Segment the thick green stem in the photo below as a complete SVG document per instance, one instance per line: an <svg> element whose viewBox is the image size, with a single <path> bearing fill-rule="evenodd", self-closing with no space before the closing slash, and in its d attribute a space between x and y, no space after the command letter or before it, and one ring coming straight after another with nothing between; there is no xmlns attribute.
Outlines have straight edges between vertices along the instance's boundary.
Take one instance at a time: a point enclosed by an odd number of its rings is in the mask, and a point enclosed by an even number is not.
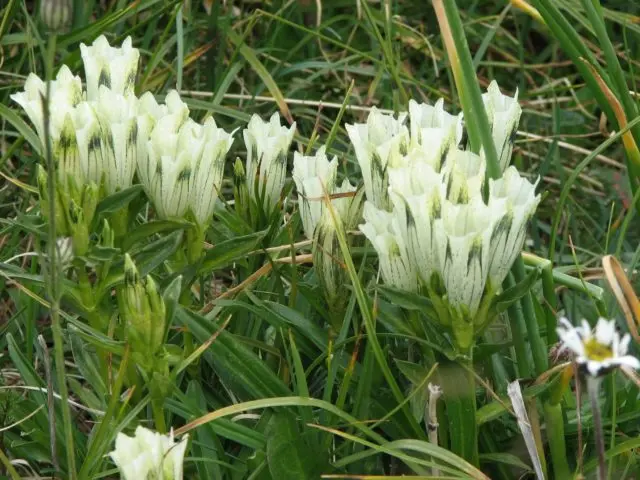
<svg viewBox="0 0 640 480"><path fill-rule="evenodd" d="M565 440L564 420L561 405L557 404L553 405L548 401L544 403L544 412L552 464L553 468L554 478L560 479L567 478L573 477L567 461L567 456Z"/></svg>
<svg viewBox="0 0 640 480"><path fill-rule="evenodd" d="M517 375L522 378L530 378L532 375L530 368L529 354L525 340L526 325L520 304L517 302L508 307L508 313L512 339L516 357L516 361ZM508 275L504 283L504 289L506 290L515 284L512 275Z"/></svg>
<svg viewBox="0 0 640 480"><path fill-rule="evenodd" d="M474 465L479 465L478 452L478 426L476 420L476 413L477 407L476 403L475 380L473 373L473 364L470 357L456 363L452 362L444 363L441 372L441 377L446 407L450 438L450 447L451 451Z"/></svg>
<svg viewBox="0 0 640 480"><path fill-rule="evenodd" d="M528 337L528 341L531 347L536 375L542 374L548 367L548 357L547 348L540 334L539 328L530 292L527 292L521 300L523 309L524 320L526 325ZM521 257L517 257L512 269L515 282L518 283L524 280L526 275L523 261Z"/></svg>

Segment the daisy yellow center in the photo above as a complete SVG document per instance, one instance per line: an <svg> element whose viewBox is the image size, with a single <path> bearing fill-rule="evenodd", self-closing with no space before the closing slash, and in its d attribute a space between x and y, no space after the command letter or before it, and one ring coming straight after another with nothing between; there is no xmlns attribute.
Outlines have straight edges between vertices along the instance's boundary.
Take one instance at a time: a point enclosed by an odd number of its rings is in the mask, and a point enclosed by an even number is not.
<svg viewBox="0 0 640 480"><path fill-rule="evenodd" d="M588 359L595 361L603 361L609 359L613 357L613 353L611 349L607 346L600 343L593 338L588 340L584 343L585 355Z"/></svg>

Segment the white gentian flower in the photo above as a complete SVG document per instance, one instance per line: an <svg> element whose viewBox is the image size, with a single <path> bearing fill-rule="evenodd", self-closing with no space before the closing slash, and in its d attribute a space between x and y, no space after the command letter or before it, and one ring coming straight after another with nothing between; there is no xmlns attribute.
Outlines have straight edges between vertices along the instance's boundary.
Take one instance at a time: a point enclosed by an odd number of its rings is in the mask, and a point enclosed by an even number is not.
<svg viewBox="0 0 640 480"><path fill-rule="evenodd" d="M519 174L516 168L512 166L507 169L502 178L495 180L491 179L489 185L489 209L496 220L491 239L491 246L489 280L492 289L497 289L508 273L517 257L521 252L526 236L526 228L540 201L540 195L536 195L535 191L538 181L533 184Z"/></svg>
<svg viewBox="0 0 640 480"><path fill-rule="evenodd" d="M325 152L325 146L321 146L314 156L306 156L294 151L293 170L292 174L298 194L300 211L305 235L312 240L314 230L324 210L324 194L332 195L336 179L338 161L336 156L329 162Z"/></svg>
<svg viewBox="0 0 640 480"><path fill-rule="evenodd" d="M433 106L423 103L418 104L413 98L409 102L409 110L411 143L411 147L420 147L426 156L426 161L438 171L449 149L457 147L462 137L462 123L460 115L454 116L444 110L444 101L441 97Z"/></svg>
<svg viewBox="0 0 640 480"><path fill-rule="evenodd" d="M192 176L190 185L191 197L190 201L191 209L198 224L205 225L211 220L216 201L219 196L222 183L226 156L233 142L233 132L229 133L217 126L213 118L209 117L205 122L203 127L204 145L202 156L195 162L194 169L195 175Z"/></svg>
<svg viewBox="0 0 640 480"><path fill-rule="evenodd" d="M394 208L393 213L396 217L399 228L399 232L407 246L410 258L415 265L422 281L426 284L430 282L432 274L438 269L437 248L434 227L435 221L441 217L441 210L445 192L443 179L443 175L434 171L429 164L415 163L407 167L389 169L389 192Z"/></svg>
<svg viewBox="0 0 640 480"><path fill-rule="evenodd" d="M140 175L141 181L146 188L160 218L180 218L186 214L190 204L191 198L190 186L192 182L193 168L195 163L202 154L204 146L202 127L189 118L183 123L177 123L175 115L167 115L159 120L152 133L148 145L148 163L138 170L146 172Z"/></svg>
<svg viewBox="0 0 640 480"><path fill-rule="evenodd" d="M407 154L409 142L409 132L404 123L407 114L400 114L398 120L392 115L384 114L374 107L369 114L365 124L347 124L346 129L355 152L356 157L361 169L365 187L366 198L378 208L387 209L389 205L388 190L388 174L387 169L389 165L390 159L401 157Z"/></svg>
<svg viewBox="0 0 640 480"><path fill-rule="evenodd" d="M97 101L82 102L76 110L74 120L77 130L81 164L87 180L100 184L102 178L108 195L131 186L138 157L146 155L146 143L149 137L151 125L147 122L138 123L138 99L132 95L126 97L100 85Z"/></svg>
<svg viewBox="0 0 640 480"><path fill-rule="evenodd" d="M59 137L66 115L74 109L76 105L83 100L83 91L80 77L73 75L67 66L63 65L58 72L55 80L51 80L50 93L51 104L50 113L50 129L52 141ZM22 107L36 129L39 138L44 146L44 124L43 99L46 95L46 82L31 72L25 81L24 91L12 95L9 97Z"/></svg>
<svg viewBox="0 0 640 480"><path fill-rule="evenodd" d="M615 368L622 366L626 366L636 369L640 369L640 361L635 357L627 354L630 337L627 333L621 338L615 327L615 320L607 320L599 317L594 333L586 320L583 320L581 326L575 327L565 318L561 318L557 332L563 343L563 348L571 350L576 356L576 362L583 367L589 375L594 377L602 375Z"/></svg>
<svg viewBox="0 0 640 480"><path fill-rule="evenodd" d="M133 95L134 91L139 59L139 50L132 47L131 37L127 37L121 47L111 47L105 36L101 34L89 48L83 43L79 44L85 72L87 87L87 100L97 100L100 86L104 85L116 93L124 96Z"/></svg>
<svg viewBox="0 0 640 480"><path fill-rule="evenodd" d="M66 182L68 176L73 177L78 183L82 183L84 177L80 165L78 147L73 120L73 112L76 107L83 99L82 85L79 77L73 75L67 66L62 66L57 75L55 80L51 81L50 90L49 129L53 155L57 163L58 175ZM43 103L46 93L46 83L36 75L32 73L27 78L24 91L11 95L11 98L23 108L34 126L41 143L42 150L44 154L45 137Z"/></svg>
<svg viewBox="0 0 640 480"><path fill-rule="evenodd" d="M517 99L518 95L517 89L514 97L512 97L502 94L496 81L495 80L490 83L487 93L483 94L483 100L487 114L492 127L492 134L501 170L504 172L509 165L519 121L522 111Z"/></svg>
<svg viewBox="0 0 640 480"><path fill-rule="evenodd" d="M155 207L160 218L182 218L188 211L192 212L198 224L204 225L210 220L221 185L225 157L233 142L232 135L217 127L214 120L210 117L203 126L188 118L188 109L180 100L176 91L168 94L165 106L156 106L148 98L144 109L147 113L147 122L155 124L148 143L147 155L138 160L138 171L140 179Z"/></svg>
<svg viewBox="0 0 640 480"><path fill-rule="evenodd" d="M188 436L184 436L181 441L175 442L173 434L163 435L138 425L133 438L119 432L116 438L115 449L109 455L120 471L123 480L183 480L183 464L188 440Z"/></svg>
<svg viewBox="0 0 640 480"><path fill-rule="evenodd" d="M468 204L454 204L448 200L444 200L441 218L435 221L436 242L438 246L438 259L440 263L440 270L447 294L448 303L458 309L464 307L472 320L477 311L484 291L489 270L489 260L491 236L494 223L489 209L479 196L473 198Z"/></svg>
<svg viewBox="0 0 640 480"><path fill-rule="evenodd" d="M409 257L406 245L403 238L399 233L398 220L394 214L377 208L372 202L366 201L364 208L364 216L365 224L360 225L360 229L369 240L378 254L379 262L384 282L390 286L412 292L417 289L417 275L414 262Z"/></svg>
<svg viewBox="0 0 640 480"><path fill-rule="evenodd" d="M448 154L443 169L446 185L446 198L453 203L459 204L468 203L475 197L481 196L482 189L485 179L485 174L486 166L485 162L480 156L468 151L457 149L451 149Z"/></svg>
<svg viewBox="0 0 640 480"><path fill-rule="evenodd" d="M244 141L247 151L246 171L249 194L258 204L262 206L265 212L271 212L279 200L286 180L287 154L293 139L296 126L295 121L289 128L280 125L280 116L276 111L267 123L257 115L253 115L247 127L243 132Z"/></svg>

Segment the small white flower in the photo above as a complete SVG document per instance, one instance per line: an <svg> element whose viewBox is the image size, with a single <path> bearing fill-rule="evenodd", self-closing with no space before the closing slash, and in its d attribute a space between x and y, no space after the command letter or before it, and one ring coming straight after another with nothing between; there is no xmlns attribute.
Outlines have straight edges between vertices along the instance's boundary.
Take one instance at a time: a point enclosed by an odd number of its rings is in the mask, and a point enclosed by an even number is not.
<svg viewBox="0 0 640 480"><path fill-rule="evenodd" d="M51 82L50 89L49 129L53 156L57 163L58 174L65 184L68 176L73 177L78 183L82 183L84 179L80 164L77 142L73 120L74 110L83 99L82 85L79 77L73 75L67 66L62 66L55 79ZM22 107L34 126L41 143L43 153L46 140L45 136L43 102L46 95L46 83L32 72L27 78L24 91L11 95L12 99Z"/></svg>
<svg viewBox="0 0 640 480"><path fill-rule="evenodd" d="M490 83L487 93L483 94L483 100L487 114L492 126L492 134L497 153L500 166L503 172L509 165L519 121L522 111L517 99L518 95L517 89L514 97L512 97L502 94L496 81L495 80Z"/></svg>
<svg viewBox="0 0 640 480"><path fill-rule="evenodd" d="M433 106L424 103L418 104L413 98L409 102L409 109L411 140L411 147L420 147L426 156L427 163L431 164L438 172L449 149L457 147L462 137L462 123L460 115L454 116L444 110L444 101L441 97Z"/></svg>
<svg viewBox="0 0 640 480"><path fill-rule="evenodd" d="M388 175L387 168L391 159L400 158L407 154L409 142L409 133L407 128L404 124L406 113L400 114L398 120L392 115L387 115L382 113L374 107L367 118L367 122L363 124L347 124L346 129L355 152L356 157L361 169L365 187L366 198L379 208L385 209L389 208L388 185Z"/></svg>
<svg viewBox="0 0 640 480"><path fill-rule="evenodd" d="M98 99L99 87L103 85L120 95L126 96L134 94L135 83L139 59L139 50L132 47L131 37L127 37L121 47L111 47L105 36L101 34L89 48L83 43L79 44L85 72L87 87L87 99L91 101Z"/></svg>
<svg viewBox="0 0 640 480"><path fill-rule="evenodd" d="M422 281L426 284L430 282L433 272L438 269L438 250L434 230L435 221L441 217L441 210L445 192L442 174L436 172L427 164L415 163L407 167L389 169L390 197L394 207L393 213L398 221L399 232L407 246L410 258L415 265Z"/></svg>
<svg viewBox="0 0 640 480"><path fill-rule="evenodd" d="M173 434L163 435L138 425L133 438L119 432L116 438L115 449L109 455L119 469L124 480L142 480L146 479L163 480L182 480L184 456L186 451L188 436L184 436L181 441L175 442Z"/></svg>
<svg viewBox="0 0 640 480"><path fill-rule="evenodd" d="M478 155L471 152L458 149L451 149L448 154L443 169L446 185L446 198L453 203L458 204L468 203L477 197L481 197L485 176L486 165L484 160Z"/></svg>
<svg viewBox="0 0 640 480"><path fill-rule="evenodd" d="M83 99L82 83L80 77L73 75L67 66L63 65L58 72L55 80L51 80L50 93L50 130L52 141L59 137L66 115L72 111ZM35 74L30 73L25 83L24 90L9 97L21 106L35 127L43 146L45 142L43 100L46 95L46 83Z"/></svg>
<svg viewBox="0 0 640 480"><path fill-rule="evenodd" d="M620 366L626 366L636 369L640 369L640 361L635 357L627 354L630 337L627 333L621 338L615 327L615 320L609 320L599 317L594 333L587 321L583 320L581 326L575 327L565 318L561 318L557 332L563 343L563 349L571 349L576 356L576 362L585 368L588 374L595 377L606 373L611 370Z"/></svg>
<svg viewBox="0 0 640 480"><path fill-rule="evenodd" d="M229 133L218 127L211 116L205 122L203 127L204 145L202 156L194 163L194 173L190 186L191 194L190 205L196 220L200 225L205 225L211 220L216 201L219 196L222 183L226 156L233 142L233 132Z"/></svg>
<svg viewBox="0 0 640 480"><path fill-rule="evenodd" d="M519 174L516 168L512 166L507 169L502 178L495 180L491 179L489 185L489 208L495 220L494 228L491 238L491 247L489 280L493 289L498 289L517 257L521 252L526 236L526 228L540 201L540 195L534 194L537 183L533 184Z"/></svg>
<svg viewBox="0 0 640 480"><path fill-rule="evenodd" d="M275 112L267 123L257 115L253 115L247 127L243 132L244 141L247 151L246 171L247 177L247 187L252 198L267 212L271 212L280 199L286 178L287 154L293 139L296 126L295 121L289 128L280 125L280 118L279 113Z"/></svg>
<svg viewBox="0 0 640 480"><path fill-rule="evenodd" d="M360 229L369 240L378 254L379 261L383 279L388 285L411 292L417 290L417 275L414 262L409 258L407 247L399 233L397 219L394 214L377 208L371 202L367 201L364 207L364 216L365 224L360 225Z"/></svg>
<svg viewBox="0 0 640 480"><path fill-rule="evenodd" d="M312 156L306 156L294 151L293 171L292 175L298 192L300 213L306 238L312 239L314 230L320 219L324 208L324 194L332 195L335 185L338 161L336 156L330 162L326 155L324 145Z"/></svg>
<svg viewBox="0 0 640 480"><path fill-rule="evenodd" d="M483 202L481 197L474 197L468 204L454 204L448 200L444 200L441 218L436 220L434 226L438 251L439 267L446 290L448 303L457 308L465 307L471 319L476 314L483 295L489 270L489 259L491 235L493 228L493 223L490 210Z"/></svg>

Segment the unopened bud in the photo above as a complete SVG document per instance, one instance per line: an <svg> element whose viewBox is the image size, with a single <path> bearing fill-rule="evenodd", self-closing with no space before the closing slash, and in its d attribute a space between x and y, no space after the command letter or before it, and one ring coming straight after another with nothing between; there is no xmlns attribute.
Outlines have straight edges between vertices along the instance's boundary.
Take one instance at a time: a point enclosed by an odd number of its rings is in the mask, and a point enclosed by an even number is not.
<svg viewBox="0 0 640 480"><path fill-rule="evenodd" d="M316 275L325 295L328 304L331 311L336 314L342 310L348 297L348 293L344 286L348 283L348 277L344 265L344 260L338 238L334 221L329 211L325 210L315 230L312 254ZM336 211L336 221L341 222L340 218ZM340 316L331 314L331 318L337 318ZM339 325L332 325L335 329L339 329Z"/></svg>
<svg viewBox="0 0 640 480"><path fill-rule="evenodd" d="M71 235L73 239L74 251L77 256L82 256L86 254L89 248L89 233L87 223L85 220L83 209L72 199L70 202L67 212L67 219Z"/></svg>
<svg viewBox="0 0 640 480"><path fill-rule="evenodd" d="M129 342L142 367L149 370L153 367L154 357L163 345L166 318L166 310L163 299L159 294L156 284L150 276L141 279L138 271L130 256L126 253L124 269L124 285L119 293L120 314L125 323Z"/></svg>
<svg viewBox="0 0 640 480"><path fill-rule="evenodd" d="M72 0L41 0L40 11L40 16L43 23L47 29L53 32L59 32L64 33L71 24L73 15L72 14Z"/></svg>
<svg viewBox="0 0 640 480"><path fill-rule="evenodd" d="M107 220L105 219L103 222L103 227L100 236L100 242L99 242L102 247L114 247L114 233Z"/></svg>
<svg viewBox="0 0 640 480"><path fill-rule="evenodd" d="M236 158L234 165L234 196L236 212L243 218L248 220L247 215L248 209L249 195L246 183L246 174L244 166L240 158Z"/></svg>
<svg viewBox="0 0 640 480"><path fill-rule="evenodd" d="M89 225L92 221L97 207L99 196L99 191L98 187L95 183L91 182L84 185L82 191L82 207L85 220Z"/></svg>

